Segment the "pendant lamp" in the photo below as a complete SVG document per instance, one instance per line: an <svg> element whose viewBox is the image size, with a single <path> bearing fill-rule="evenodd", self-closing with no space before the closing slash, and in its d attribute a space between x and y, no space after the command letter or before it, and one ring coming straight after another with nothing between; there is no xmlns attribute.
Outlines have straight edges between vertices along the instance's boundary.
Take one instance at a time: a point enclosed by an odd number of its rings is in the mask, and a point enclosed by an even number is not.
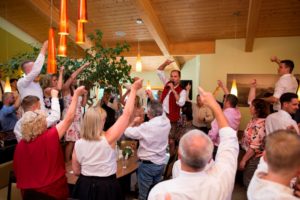
<svg viewBox="0 0 300 200"><path fill-rule="evenodd" d="M69 33L69 28L67 12L67 0L61 0L60 15L59 31L58 34L63 35L68 35Z"/></svg>
<svg viewBox="0 0 300 200"><path fill-rule="evenodd" d="M84 31L84 24L78 20L77 23L77 28L76 39L76 43L79 44L83 44L85 42Z"/></svg>
<svg viewBox="0 0 300 200"><path fill-rule="evenodd" d="M238 96L238 93L237 86L235 78L232 83L232 85L231 89L230 94L232 94L236 96Z"/></svg>
<svg viewBox="0 0 300 200"><path fill-rule="evenodd" d="M298 87L297 93L298 97L298 101L300 101L300 87Z"/></svg>
<svg viewBox="0 0 300 200"><path fill-rule="evenodd" d="M137 57L136 64L136 72L142 72L142 66L140 53L139 52Z"/></svg>
<svg viewBox="0 0 300 200"><path fill-rule="evenodd" d="M87 5L86 0L79 0L78 15L78 20L83 23L87 23Z"/></svg>
<svg viewBox="0 0 300 200"><path fill-rule="evenodd" d="M146 89L147 90L151 90L151 87L149 79L147 82Z"/></svg>
<svg viewBox="0 0 300 200"><path fill-rule="evenodd" d="M66 39L66 35L60 35L60 38L58 50L58 56L65 57L67 56L67 52Z"/></svg>
<svg viewBox="0 0 300 200"><path fill-rule="evenodd" d="M49 29L48 46L48 55L47 72L49 74L55 74L57 72L56 63L56 55L55 44L54 29L52 28Z"/></svg>
<svg viewBox="0 0 300 200"><path fill-rule="evenodd" d="M4 88L4 92L6 93L7 92L11 92L10 78L8 77L6 77L6 80Z"/></svg>

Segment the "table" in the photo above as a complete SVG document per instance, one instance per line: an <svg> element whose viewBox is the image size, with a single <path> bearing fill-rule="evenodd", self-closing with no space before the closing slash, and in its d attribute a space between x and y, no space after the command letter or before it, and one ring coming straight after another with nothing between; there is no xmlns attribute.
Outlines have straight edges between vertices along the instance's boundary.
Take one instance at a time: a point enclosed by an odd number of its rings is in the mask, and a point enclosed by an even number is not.
<svg viewBox="0 0 300 200"><path fill-rule="evenodd" d="M127 161L126 162L126 166L128 167L124 168L122 166L122 159L119 159L117 162L117 170L116 174L117 178L121 178L134 172L135 172L138 167L138 159L137 155L132 155L134 156L129 157ZM67 164L66 162L66 175L68 184L75 185L76 182L78 178L78 176L74 175L74 174L72 170L72 165L70 160Z"/></svg>

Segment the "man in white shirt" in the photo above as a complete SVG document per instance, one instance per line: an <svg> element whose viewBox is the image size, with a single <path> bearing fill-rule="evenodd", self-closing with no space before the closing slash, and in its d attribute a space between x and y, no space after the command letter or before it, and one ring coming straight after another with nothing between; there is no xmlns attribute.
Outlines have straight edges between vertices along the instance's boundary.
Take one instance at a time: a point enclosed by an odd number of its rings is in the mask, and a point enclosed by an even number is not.
<svg viewBox="0 0 300 200"><path fill-rule="evenodd" d="M139 146L137 154L140 160L138 170L139 200L146 200L147 195L151 186L157 183L162 180L162 175L165 165L166 153L166 149L168 145L168 136L171 128L170 121L163 111L162 105L158 101L153 101L149 103L147 114L150 120L141 124L140 126L134 127L128 127L125 131L125 136L135 139L139 140ZM131 125L131 126L135 125L135 120Z"/></svg>
<svg viewBox="0 0 300 200"><path fill-rule="evenodd" d="M294 177L299 176L300 162L299 156L300 154L300 136L291 131L285 130L280 130L268 135L266 142L265 153L263 157L262 157L248 188L247 195L249 200L282 200L286 199L293 200L299 199L293 195L294 190L290 186L290 182Z"/></svg>
<svg viewBox="0 0 300 200"><path fill-rule="evenodd" d="M178 153L181 164L181 170L177 178L162 182L156 185L150 192L148 200L163 200L166 194L169 194L172 200L216 199L221 200L226 199L231 199L237 165L237 158L239 150L238 140L236 135L236 131L229 127L228 123L219 105L215 100L212 94L204 91L201 87L199 91L204 104L209 106L213 110L220 129L220 142L214 165L206 168L212 158L213 144L209 137L206 134L199 130L194 130L190 131L183 136L180 141Z"/></svg>
<svg viewBox="0 0 300 200"><path fill-rule="evenodd" d="M299 135L299 129L295 120L292 119L291 114L294 114L298 109L298 98L297 94L293 93L284 93L280 98L281 108L282 109L277 112L273 113L268 116L265 121L266 131L267 135L277 130L282 129L292 129L298 133Z"/></svg>
<svg viewBox="0 0 300 200"><path fill-rule="evenodd" d="M60 107L58 97L58 91L53 89L51 91L51 108L50 113L47 117L46 119L47 125L48 128L53 126L54 125L60 120L60 116L61 112L60 111ZM29 95L24 98L21 104L22 108L23 108L24 112L31 111L35 112L34 111L42 109L41 108L41 106L40 101L38 97ZM17 141L20 142L22 138L21 127L21 122L22 118L20 118L17 122L14 128L14 131ZM46 111L45 114L47 114Z"/></svg>
<svg viewBox="0 0 300 200"><path fill-rule="evenodd" d="M180 85L181 72L178 70L172 70L170 74L170 80L165 77L164 71L167 66L175 61L166 60L164 63L159 66L157 70L157 74L160 79L164 85L164 88L159 101L163 104L163 109L166 114L170 120L171 124L171 128L169 138L169 147L170 159L166 170L165 179L172 175L170 173L170 168L173 164L174 160L176 157L176 149L178 145L182 132L178 129L178 122L180 118L180 109L184 106L186 99L186 91Z"/></svg>
<svg viewBox="0 0 300 200"><path fill-rule="evenodd" d="M24 77L19 79L17 83L17 87L21 97L22 101L26 96L30 95L37 96L39 99L42 111L43 110L45 110L45 107L43 99L43 91L37 79L40 73L44 63L45 57L45 55L47 51L48 45L48 41L45 41L35 62L31 61L24 61L21 65L21 67L25 75Z"/></svg>
<svg viewBox="0 0 300 200"><path fill-rule="evenodd" d="M293 61L289 60L281 60L279 59L275 56L274 56L270 58L272 62L276 62L278 65L278 73L280 76L279 80L276 82L273 96L262 98L266 101L273 104L273 110L276 111L280 110L280 104L279 99L281 95L288 92L295 93L297 92L298 84L296 78L291 74L294 68L294 64Z"/></svg>

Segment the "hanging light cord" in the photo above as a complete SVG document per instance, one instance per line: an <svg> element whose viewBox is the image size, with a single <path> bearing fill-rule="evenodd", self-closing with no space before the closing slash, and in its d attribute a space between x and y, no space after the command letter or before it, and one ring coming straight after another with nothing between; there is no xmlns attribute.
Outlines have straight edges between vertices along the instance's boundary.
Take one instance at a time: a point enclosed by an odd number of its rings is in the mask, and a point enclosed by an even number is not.
<svg viewBox="0 0 300 200"><path fill-rule="evenodd" d="M52 23L53 13L52 15L53 7L53 0L51 0L50 11L50 27L52 27Z"/></svg>

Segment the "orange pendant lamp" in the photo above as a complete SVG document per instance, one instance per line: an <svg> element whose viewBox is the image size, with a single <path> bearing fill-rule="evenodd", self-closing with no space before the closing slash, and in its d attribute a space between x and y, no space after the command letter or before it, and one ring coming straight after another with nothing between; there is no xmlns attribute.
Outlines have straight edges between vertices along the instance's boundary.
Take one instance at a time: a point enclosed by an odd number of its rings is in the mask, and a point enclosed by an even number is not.
<svg viewBox="0 0 300 200"><path fill-rule="evenodd" d="M86 0L79 0L79 5L78 10L79 8L78 15L78 20L83 23L87 23L88 22L87 19L87 4Z"/></svg>
<svg viewBox="0 0 300 200"><path fill-rule="evenodd" d="M83 44L85 41L84 26L84 24L78 20L77 25L76 41L77 44Z"/></svg>
<svg viewBox="0 0 300 200"><path fill-rule="evenodd" d="M66 35L60 35L60 38L58 50L58 56L65 57L67 56L67 52L66 39Z"/></svg>
<svg viewBox="0 0 300 200"><path fill-rule="evenodd" d="M67 14L67 0L61 0L60 15L59 32L58 34L63 35L68 35L69 33L68 17Z"/></svg>
<svg viewBox="0 0 300 200"><path fill-rule="evenodd" d="M54 29L52 28L49 29L48 46L48 55L47 72L49 74L55 74L57 72L56 63L56 49L55 44Z"/></svg>
<svg viewBox="0 0 300 200"><path fill-rule="evenodd" d="M11 92L12 90L11 91L10 78L8 77L6 77L6 80L4 88L4 92L6 93L7 92Z"/></svg>

